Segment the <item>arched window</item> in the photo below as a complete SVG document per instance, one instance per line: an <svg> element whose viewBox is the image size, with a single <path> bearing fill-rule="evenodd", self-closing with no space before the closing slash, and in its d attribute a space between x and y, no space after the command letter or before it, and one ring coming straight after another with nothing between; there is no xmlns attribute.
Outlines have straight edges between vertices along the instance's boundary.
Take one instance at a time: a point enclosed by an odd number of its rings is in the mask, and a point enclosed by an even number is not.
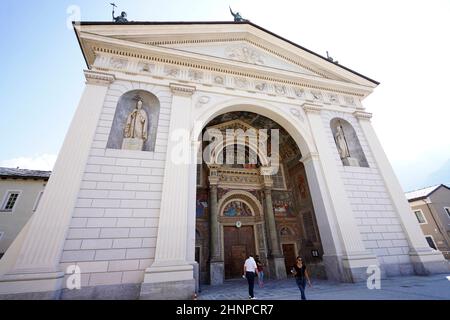
<svg viewBox="0 0 450 320"><path fill-rule="evenodd" d="M350 166L369 167L368 163L363 150L360 143L357 135L352 125L347 121L343 119L339 118L334 118L330 124L337 150L337 151L344 166Z"/></svg>

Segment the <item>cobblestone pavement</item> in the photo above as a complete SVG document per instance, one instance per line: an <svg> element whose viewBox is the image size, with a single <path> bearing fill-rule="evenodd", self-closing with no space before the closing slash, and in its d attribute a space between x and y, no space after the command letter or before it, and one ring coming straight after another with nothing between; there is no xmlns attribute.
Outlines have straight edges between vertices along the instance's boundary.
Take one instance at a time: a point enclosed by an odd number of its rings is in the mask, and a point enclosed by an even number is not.
<svg viewBox="0 0 450 320"><path fill-rule="evenodd" d="M309 300L450 300L450 274L448 275L418 276L400 277L390 278L381 280L381 289L377 290L369 290L365 283L350 284L346 283L336 283L324 280L313 280L313 287L306 290L306 295ZM231 280L226 282L220 286L201 286L198 296L198 300L248 300L248 285L245 279ZM259 300L300 300L300 293L293 278L284 280L268 280L263 288L259 288L255 282L255 297Z"/></svg>

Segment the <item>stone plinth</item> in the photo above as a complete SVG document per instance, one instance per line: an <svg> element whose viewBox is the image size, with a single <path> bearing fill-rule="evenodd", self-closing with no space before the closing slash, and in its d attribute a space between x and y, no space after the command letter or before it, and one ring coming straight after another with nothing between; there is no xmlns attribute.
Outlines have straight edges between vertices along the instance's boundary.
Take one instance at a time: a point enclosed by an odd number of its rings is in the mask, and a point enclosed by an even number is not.
<svg viewBox="0 0 450 320"><path fill-rule="evenodd" d="M210 265L210 284L213 285L222 285L224 281L224 262L211 262Z"/></svg>
<svg viewBox="0 0 450 320"><path fill-rule="evenodd" d="M123 141L122 145L122 149L128 150L132 150L143 151L144 141L143 139L135 138L124 138Z"/></svg>
<svg viewBox="0 0 450 320"><path fill-rule="evenodd" d="M360 165L358 159L350 157L348 157L343 159L342 160L344 165L346 166L350 166L359 167Z"/></svg>

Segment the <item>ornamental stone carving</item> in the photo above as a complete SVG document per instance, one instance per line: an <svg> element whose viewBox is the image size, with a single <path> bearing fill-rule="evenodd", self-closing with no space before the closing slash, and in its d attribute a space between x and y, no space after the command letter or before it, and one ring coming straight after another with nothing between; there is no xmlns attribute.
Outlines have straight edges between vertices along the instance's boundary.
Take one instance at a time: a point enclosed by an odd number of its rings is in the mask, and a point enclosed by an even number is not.
<svg viewBox="0 0 450 320"><path fill-rule="evenodd" d="M111 58L110 62L110 66L115 69L124 69L126 68L128 63L127 60L123 59L115 58Z"/></svg>
<svg viewBox="0 0 450 320"><path fill-rule="evenodd" d="M304 95L304 90L299 88L294 88L294 92L297 97L302 98Z"/></svg>
<svg viewBox="0 0 450 320"><path fill-rule="evenodd" d="M195 70L189 70L188 73L189 80L190 79L194 81L199 81L203 79L203 73L199 71Z"/></svg>
<svg viewBox="0 0 450 320"><path fill-rule="evenodd" d="M150 73L151 73L155 66L151 64L143 62L142 62L138 64L138 68L139 72Z"/></svg>
<svg viewBox="0 0 450 320"><path fill-rule="evenodd" d="M323 96L321 92L319 91L311 91L311 94L313 98L313 100L321 101L323 100Z"/></svg>
<svg viewBox="0 0 450 320"><path fill-rule="evenodd" d="M227 57L233 60L259 65L263 65L265 64L263 59L259 53L251 48L246 46L238 48L228 48L226 54Z"/></svg>
<svg viewBox="0 0 450 320"><path fill-rule="evenodd" d="M345 95L344 100L347 105L354 106L355 104L354 98L350 96L346 96Z"/></svg>
<svg viewBox="0 0 450 320"><path fill-rule="evenodd" d="M178 77L180 72L181 71L177 68L169 67L165 67L164 70L165 75L167 76L174 77Z"/></svg>

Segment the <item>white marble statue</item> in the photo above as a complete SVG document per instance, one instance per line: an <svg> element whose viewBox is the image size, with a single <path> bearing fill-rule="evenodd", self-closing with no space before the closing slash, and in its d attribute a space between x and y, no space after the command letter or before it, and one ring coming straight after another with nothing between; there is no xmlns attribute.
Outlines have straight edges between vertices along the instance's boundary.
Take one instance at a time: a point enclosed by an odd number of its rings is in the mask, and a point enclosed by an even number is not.
<svg viewBox="0 0 450 320"><path fill-rule="evenodd" d="M142 150L144 143L148 138L148 117L146 112L143 108L143 103L142 99L138 98L135 109L128 115L125 126L124 134L123 149Z"/></svg>
<svg viewBox="0 0 450 320"><path fill-rule="evenodd" d="M335 135L335 139L338 147L338 149L341 159L345 159L350 157L350 153L349 150L345 137L341 124L340 126L337 126L337 131Z"/></svg>

